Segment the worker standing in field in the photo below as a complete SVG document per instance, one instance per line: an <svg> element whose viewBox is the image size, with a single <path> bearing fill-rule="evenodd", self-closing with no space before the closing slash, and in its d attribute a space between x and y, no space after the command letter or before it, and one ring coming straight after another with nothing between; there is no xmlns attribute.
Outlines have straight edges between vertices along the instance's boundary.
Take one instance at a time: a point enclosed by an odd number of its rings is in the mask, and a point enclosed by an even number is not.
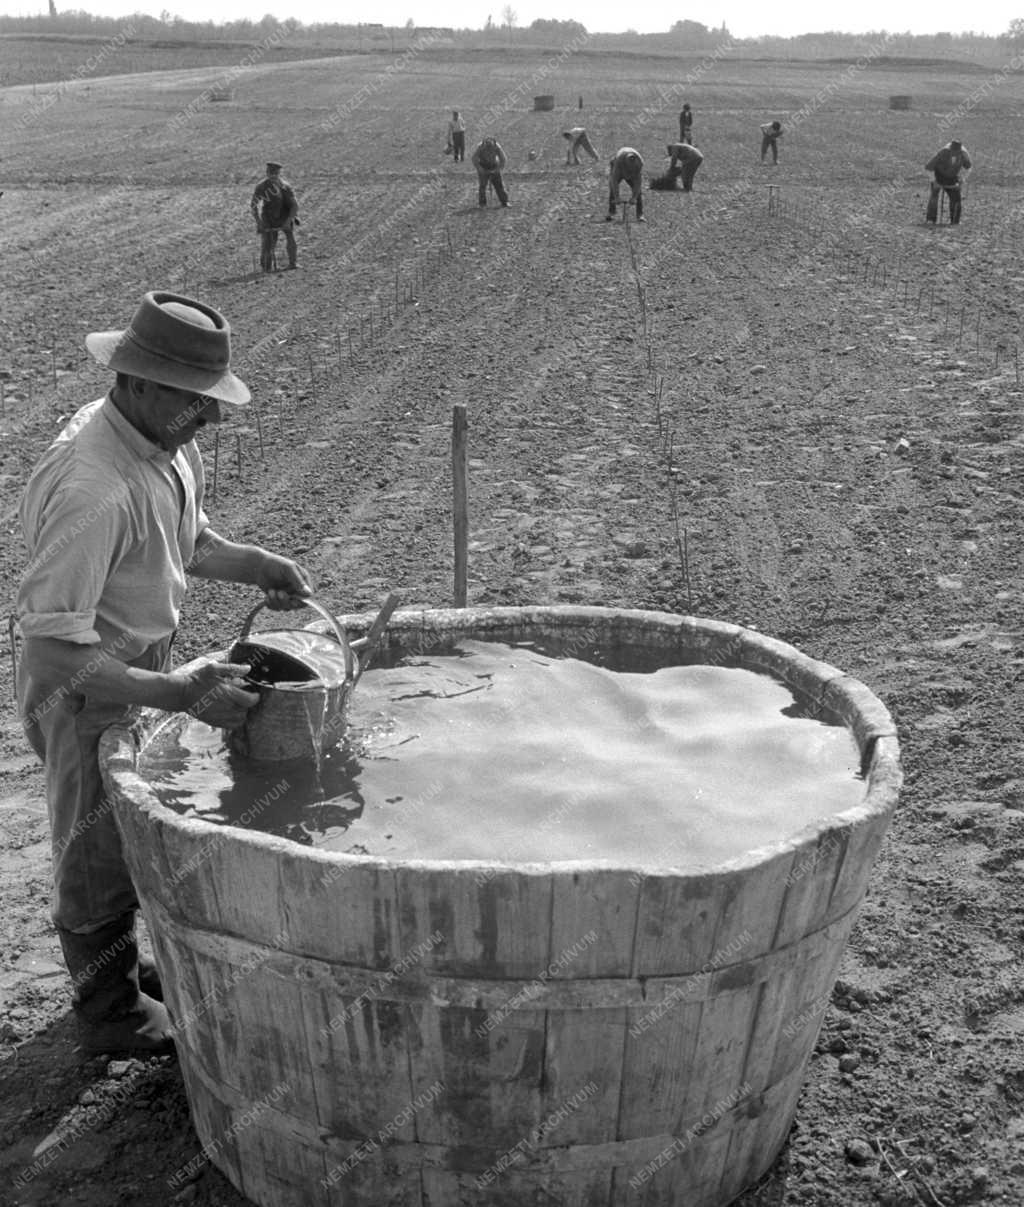
<svg viewBox="0 0 1024 1207"><path fill-rule="evenodd" d="M297 268L297 246L293 228L299 225L297 200L293 188L281 175L282 164L271 161L266 164L266 176L256 187L252 195L250 206L261 241L260 264L265 273L272 269L279 232L284 232L290 269Z"/></svg>
<svg viewBox="0 0 1024 1207"><path fill-rule="evenodd" d="M688 143L679 142L667 144L667 153L670 157L669 175L679 177L683 191L692 191L694 177L698 169L704 161L704 157L701 151Z"/></svg>
<svg viewBox="0 0 1024 1207"><path fill-rule="evenodd" d="M765 162L766 156L769 150L771 151L773 165L778 163L778 141L783 135L781 122L775 119L769 123L764 123L759 127L762 135L761 150L761 163Z"/></svg>
<svg viewBox="0 0 1024 1207"><path fill-rule="evenodd" d="M29 558L16 600L23 645L16 680L19 710L28 742L43 761L53 854L52 916L72 980L80 1043L87 1053L171 1051L174 1033L154 966L140 962L135 926L138 898L100 773L98 751L101 736L111 725L132 725L142 707L186 713L220 729L239 727L259 698L244 681L248 666L222 662L174 671L169 657L189 576L257 586L271 609L303 608L312 588L298 564L256 545L231 542L213 531L203 509L204 473L195 434L250 399L248 388L230 370L230 328L220 312L194 299L169 293L147 292L126 329L91 333L85 343L93 358L116 374L107 395L78 409L38 462L25 487L20 515Z"/></svg>
<svg viewBox="0 0 1024 1207"><path fill-rule="evenodd" d="M583 149L595 161L600 158L590 141L586 129L582 127L575 127L563 132L563 137L568 141L566 165L572 164L579 165L580 161L578 155L579 151Z"/></svg>
<svg viewBox="0 0 1024 1207"><path fill-rule="evenodd" d="M679 116L680 142L688 144L692 144L692 133L693 115L689 103L684 103Z"/></svg>
<svg viewBox="0 0 1024 1207"><path fill-rule="evenodd" d="M452 153L454 162L464 161L465 151L466 125L458 110L453 110L451 119L448 124L448 150Z"/></svg>
<svg viewBox="0 0 1024 1207"><path fill-rule="evenodd" d="M509 200L501 175L507 164L507 158L502 148L495 138L489 136L484 138L474 151L471 160L477 171L478 177L478 203L481 207L486 206L488 184L493 187L502 207L509 207Z"/></svg>
<svg viewBox="0 0 1024 1207"><path fill-rule="evenodd" d="M932 172L934 176L926 212L926 221L933 223L937 221L940 195L944 189L949 201L950 224L959 224L962 210L962 171L969 171L972 167L970 156L959 140L954 139L938 151L925 165L925 169Z"/></svg>
<svg viewBox="0 0 1024 1207"><path fill-rule="evenodd" d="M623 147L610 159L609 194L609 209L605 220L611 222L616 212L620 185L624 181L631 189L631 201L635 203L637 222L643 222L642 178L643 160L639 153L632 147Z"/></svg>

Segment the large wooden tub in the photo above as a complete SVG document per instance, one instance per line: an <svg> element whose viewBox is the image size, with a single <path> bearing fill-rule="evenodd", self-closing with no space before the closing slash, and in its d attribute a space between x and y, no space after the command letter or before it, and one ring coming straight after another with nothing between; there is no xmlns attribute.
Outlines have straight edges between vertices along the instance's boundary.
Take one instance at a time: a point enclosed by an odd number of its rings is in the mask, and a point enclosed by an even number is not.
<svg viewBox="0 0 1024 1207"><path fill-rule="evenodd" d="M900 779L895 731L887 711L862 683L783 644L733 625L655 613L575 608L402 612L392 619L390 641L421 649L458 634L509 641L548 636L662 660L742 666L778 676L848 724L859 744L866 780L863 804L772 846L700 874L576 863L520 865L388 861L305 848L264 834L182 818L159 804L135 771L136 747L126 729L105 736L100 757L164 980L196 1129L210 1159L252 1200L267 1207L508 1205L722 1207L770 1166L790 1129L808 1056L876 853L896 805ZM501 796L501 770L480 797ZM369 618L342 618L355 636Z"/></svg>

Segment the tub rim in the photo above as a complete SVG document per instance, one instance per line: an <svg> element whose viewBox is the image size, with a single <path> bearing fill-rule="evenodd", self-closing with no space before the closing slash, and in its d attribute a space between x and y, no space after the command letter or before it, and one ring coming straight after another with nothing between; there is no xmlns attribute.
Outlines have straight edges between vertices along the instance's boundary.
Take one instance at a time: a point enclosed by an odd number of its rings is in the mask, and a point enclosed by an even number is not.
<svg viewBox="0 0 1024 1207"><path fill-rule="evenodd" d="M896 725L884 704L862 681L754 628L704 617L640 609L553 604L492 607L418 608L395 611L389 622L389 630L422 630L430 626L438 634L489 623L496 629L524 619L578 622L618 619L624 624L641 624L684 633L689 630L736 640L746 650L762 654L773 667L779 658L820 686L832 712L845 705L859 724L843 719L861 751L865 791L860 802L842 812L817 819L788 836L749 850L729 860L689 866L640 864L606 859L519 862L496 859L411 859L355 854L302 844L260 831L186 816L163 804L137 770L138 753L137 731L151 734L160 723L177 714L150 708L142 709L133 725L115 724L102 733L98 750L101 775L117 788L111 793L115 814L127 802L152 817L202 839L230 833L233 841L253 848L302 856L331 867L375 868L382 872L401 870L492 878L499 875L556 876L618 873L652 878L717 876L742 872L823 841L831 834L854 829L895 812L902 780ZM337 620L347 630L366 631L377 612L338 615ZM178 670L226 660L227 650L196 657ZM303 627L317 629L326 624L320 620Z"/></svg>

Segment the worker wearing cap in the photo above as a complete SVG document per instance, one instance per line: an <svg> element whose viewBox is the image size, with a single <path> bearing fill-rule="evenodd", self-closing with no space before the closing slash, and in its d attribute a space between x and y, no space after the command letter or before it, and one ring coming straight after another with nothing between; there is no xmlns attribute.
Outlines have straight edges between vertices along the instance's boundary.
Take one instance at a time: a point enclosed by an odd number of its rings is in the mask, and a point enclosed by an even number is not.
<svg viewBox="0 0 1024 1207"><path fill-rule="evenodd" d="M289 269L297 268L297 246L293 228L299 224L297 199L293 188L281 175L282 164L271 161L266 164L266 176L256 187L252 195L250 206L261 241L260 263L264 273L272 269L279 231L285 234Z"/></svg>
<svg viewBox="0 0 1024 1207"><path fill-rule="evenodd" d="M485 137L474 150L471 160L477 171L478 177L478 203L482 208L487 202L487 189L489 184L493 187L502 207L508 207L509 201L501 174L507 163L506 155L497 140L492 137Z"/></svg>
<svg viewBox="0 0 1024 1207"><path fill-rule="evenodd" d="M620 183L625 182L631 190L631 199L635 203L637 220L643 223L642 176L643 160L639 153L631 147L623 147L610 159L609 196L609 209L605 221L611 221L616 213Z"/></svg>
<svg viewBox="0 0 1024 1207"><path fill-rule="evenodd" d="M583 149L595 162L600 158L590 141L586 129L582 127L575 127L563 132L562 137L568 141L566 156L566 165L574 164L579 166L579 151Z"/></svg>
<svg viewBox="0 0 1024 1207"><path fill-rule="evenodd" d="M670 157L669 174L680 179L683 191L692 191L694 176L704 160L703 153L693 145L683 142L667 144L667 153Z"/></svg>
<svg viewBox="0 0 1024 1207"><path fill-rule="evenodd" d="M247 404L250 391L230 370L230 330L222 314L204 303L170 293L147 293L126 329L93 333L85 339L91 356L117 374L109 393L79 409L36 464L22 497L20 517L29 556L16 601L23 650L17 672L18 704L28 741L43 761L53 850L52 915L72 979L81 1045L87 1052L170 1051L173 1033L154 968L141 968L134 927L138 898L122 853L120 836L101 781L98 760L99 737L110 725L130 723L141 706L188 713L216 727L240 726L259 696L242 686L247 667L212 662L189 672L171 670L169 655L189 575L258 586L271 609L301 607L311 588L299 565L258 546L231 542L214 532L203 509L204 473L194 436L226 410Z"/></svg>
<svg viewBox="0 0 1024 1207"><path fill-rule="evenodd" d="M944 189L949 201L950 224L960 223L962 208L962 172L970 170L972 166L970 156L959 140L954 139L939 150L925 165L925 170L933 172L933 179L925 219L933 224L937 221L940 195Z"/></svg>

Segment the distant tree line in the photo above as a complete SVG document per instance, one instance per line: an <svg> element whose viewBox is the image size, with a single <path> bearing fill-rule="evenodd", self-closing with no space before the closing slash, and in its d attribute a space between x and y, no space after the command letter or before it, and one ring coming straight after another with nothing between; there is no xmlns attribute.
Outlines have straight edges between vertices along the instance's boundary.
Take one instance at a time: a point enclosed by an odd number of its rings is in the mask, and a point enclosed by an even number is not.
<svg viewBox="0 0 1024 1207"><path fill-rule="evenodd" d="M809 58L855 57L885 38L888 56L967 58L993 56L1024 45L1024 18L1016 18L1002 36L941 32L929 35L875 31L859 34L824 31L783 38L770 35L741 39L731 37L724 23L717 30L693 19L682 19L660 34L594 34L592 47L611 50L618 46L670 53L675 50L705 51L729 40L740 58L756 55ZM51 0L49 16L0 16L0 34L44 34L59 36L105 38L130 25L133 41L166 41L255 43L278 31L287 31L291 44L344 44L396 50L423 32L410 21L400 28L380 25L304 24L292 17L281 21L268 13L258 20L242 19L214 23L187 21L165 10L159 17L139 13L123 18L99 17L82 10L59 12ZM440 30L467 46L498 44L562 44L589 31L576 20L536 19L526 28L515 28L515 11L507 4L501 28L489 17L484 30Z"/></svg>

